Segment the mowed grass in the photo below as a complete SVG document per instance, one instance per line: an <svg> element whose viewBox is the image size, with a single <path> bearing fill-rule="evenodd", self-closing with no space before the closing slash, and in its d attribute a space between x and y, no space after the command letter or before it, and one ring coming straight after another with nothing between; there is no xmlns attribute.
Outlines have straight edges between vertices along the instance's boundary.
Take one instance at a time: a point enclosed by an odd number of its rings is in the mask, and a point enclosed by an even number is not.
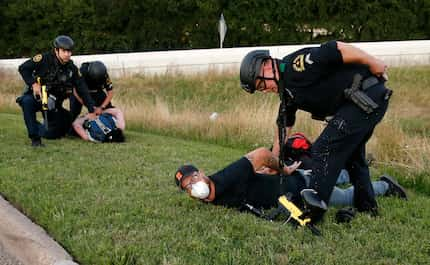
<svg viewBox="0 0 430 265"><path fill-rule="evenodd" d="M316 238L307 231L276 223L269 223L250 215L198 202L179 192L173 183L173 175L178 166L187 162L192 162L210 174L257 147L271 145L279 99L274 95L249 95L239 88L237 74L213 74L193 76L173 75L163 76L135 76L113 80L115 87L114 104L125 111L127 122L127 143L98 145L71 138L53 141L46 140L47 148L32 150L27 139L21 112L13 100L22 92L22 80L0 73L0 124L0 192L15 205L42 226L70 252L81 264L427 264L430 259L429 214L430 176L430 111L430 67L391 68L388 85L394 92L387 115L375 131L367 150L377 159L371 170L374 176L387 172L394 176L409 189L410 199L407 203L394 198L379 198L381 216L376 218L361 214L349 225L338 225L333 222L335 210L330 210L324 223L320 226L324 234L324 238ZM311 121L309 115L301 112L298 116L296 131L303 131L314 140L324 126L322 122ZM209 121L211 112L219 112L217 121Z"/></svg>
<svg viewBox="0 0 430 265"><path fill-rule="evenodd" d="M320 228L325 236L316 237L306 230L293 228L278 222L271 223L247 214L193 200L179 191L173 183L173 174L180 163L191 162L211 173L239 157L248 150L244 148L235 148L129 130L125 144L93 144L70 138L45 142L47 146L41 150L29 147L21 115L0 113L0 190L3 195L26 214L42 226L57 240L82 264L303 264L428 264L430 253L430 237L428 232L430 225L429 196L409 190L410 200L406 202L393 198L379 198L380 216L375 218L360 213L350 225L338 225L333 222L335 210L331 209Z"/></svg>

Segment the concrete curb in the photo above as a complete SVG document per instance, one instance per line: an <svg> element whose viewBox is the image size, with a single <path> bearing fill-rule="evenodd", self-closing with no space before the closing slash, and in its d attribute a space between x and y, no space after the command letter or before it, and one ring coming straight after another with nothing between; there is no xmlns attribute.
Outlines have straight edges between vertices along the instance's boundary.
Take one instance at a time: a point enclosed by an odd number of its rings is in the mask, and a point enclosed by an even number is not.
<svg viewBox="0 0 430 265"><path fill-rule="evenodd" d="M33 222L15 208L0 195L0 242L7 253L25 265L77 265L69 254L38 225Z"/></svg>

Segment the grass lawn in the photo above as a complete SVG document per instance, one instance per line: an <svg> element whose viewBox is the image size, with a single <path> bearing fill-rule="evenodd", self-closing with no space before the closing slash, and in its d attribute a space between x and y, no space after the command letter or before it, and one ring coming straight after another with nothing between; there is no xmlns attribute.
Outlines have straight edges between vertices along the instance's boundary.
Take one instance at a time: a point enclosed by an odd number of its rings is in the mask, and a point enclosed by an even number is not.
<svg viewBox="0 0 430 265"><path fill-rule="evenodd" d="M43 227L70 252L79 263L86 264L296 264L430 264L430 198L409 188L410 200L406 202L393 198L379 198L380 216L374 219L362 213L349 225L338 225L333 222L335 210L331 209L320 228L325 236L319 238L311 235L309 231L275 223L266 222L251 215L220 207L201 203L178 191L173 180L173 174L180 164L191 162L211 173L239 157L248 150L231 148L200 142L130 131L126 132L127 142L123 144L92 144L73 138L45 142L46 148L33 149L29 145L21 115L0 113L0 192L12 203Z"/></svg>

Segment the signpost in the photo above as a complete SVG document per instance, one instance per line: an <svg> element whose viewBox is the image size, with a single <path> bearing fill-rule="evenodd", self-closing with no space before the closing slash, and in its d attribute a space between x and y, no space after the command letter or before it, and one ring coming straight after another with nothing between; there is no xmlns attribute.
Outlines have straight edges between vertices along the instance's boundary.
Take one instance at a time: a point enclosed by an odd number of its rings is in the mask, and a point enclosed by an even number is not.
<svg viewBox="0 0 430 265"><path fill-rule="evenodd" d="M227 31L227 27L223 14L221 14L218 25L218 29L220 38L220 48L223 48L223 42Z"/></svg>

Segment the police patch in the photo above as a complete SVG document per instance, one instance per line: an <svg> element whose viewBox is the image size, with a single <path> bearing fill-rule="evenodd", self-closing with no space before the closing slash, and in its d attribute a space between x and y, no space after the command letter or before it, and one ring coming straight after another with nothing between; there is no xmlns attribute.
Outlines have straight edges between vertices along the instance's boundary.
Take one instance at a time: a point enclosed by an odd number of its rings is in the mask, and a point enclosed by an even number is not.
<svg viewBox="0 0 430 265"><path fill-rule="evenodd" d="M33 62L36 62L37 63L41 61L42 59L42 54L38 54L36 55L32 58Z"/></svg>
<svg viewBox="0 0 430 265"><path fill-rule="evenodd" d="M302 54L300 55L298 55L293 61L293 69L298 72L301 72L305 70L304 61L304 55Z"/></svg>

